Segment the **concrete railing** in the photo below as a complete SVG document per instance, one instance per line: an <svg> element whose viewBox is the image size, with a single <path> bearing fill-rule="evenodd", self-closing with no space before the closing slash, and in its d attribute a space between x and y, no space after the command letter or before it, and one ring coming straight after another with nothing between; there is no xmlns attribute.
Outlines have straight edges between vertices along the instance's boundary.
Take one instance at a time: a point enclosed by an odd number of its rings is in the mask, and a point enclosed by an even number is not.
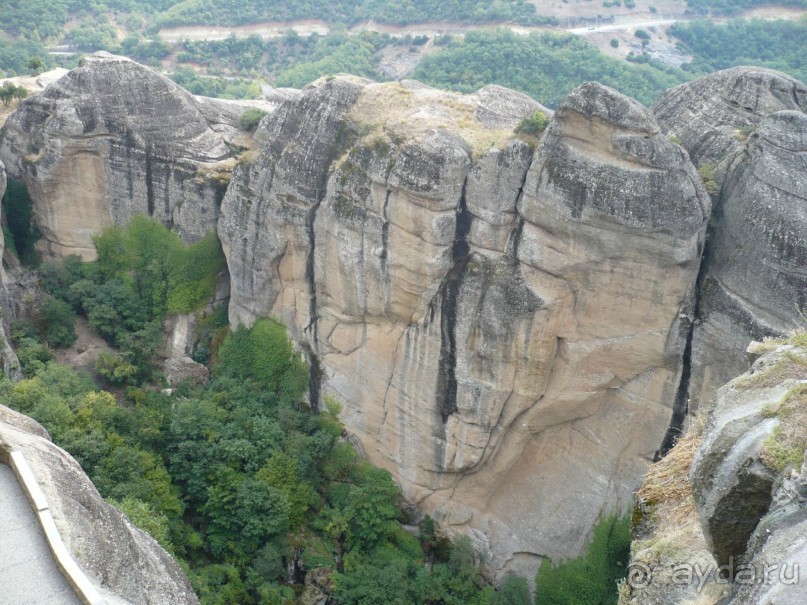
<svg viewBox="0 0 807 605"><path fill-rule="evenodd" d="M107 605L107 601L102 597L95 586L79 567L67 549L59 533L52 515L46 498L23 454L21 451L10 451L9 464L13 470L21 487L32 507L43 532L49 548L60 570L81 601L86 605Z"/></svg>

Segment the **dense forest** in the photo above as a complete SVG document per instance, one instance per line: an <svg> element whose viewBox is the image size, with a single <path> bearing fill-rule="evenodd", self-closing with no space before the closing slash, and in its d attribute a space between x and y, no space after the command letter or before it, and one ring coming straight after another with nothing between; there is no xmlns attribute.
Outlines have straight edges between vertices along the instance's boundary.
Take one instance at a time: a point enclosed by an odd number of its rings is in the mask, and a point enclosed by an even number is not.
<svg viewBox="0 0 807 605"><path fill-rule="evenodd" d="M757 65L782 71L791 75L803 82L807 81L807 17L796 21L744 20L738 19L719 24L703 20L677 23L671 26L670 33L680 40L685 49L696 58L687 69L696 75L739 65Z"/></svg>
<svg viewBox="0 0 807 605"><path fill-rule="evenodd" d="M285 0L186 0L177 4L160 16L158 22L162 25L216 24L229 25L273 21L288 21L302 19L316 19L351 25L361 21L372 20L383 23L400 24L420 23L434 21L450 21L466 23L513 22L530 25L553 23L553 19L543 18L536 13L535 5L521 0L444 0L440 2L429 0L401 0L395 3L384 0L330 0L326 2L305 1L289 2Z"/></svg>
<svg viewBox="0 0 807 605"><path fill-rule="evenodd" d="M237 11L230 4L205 0L152 0L141 4L128 0L106 0L88 5L71 0L48 0L54 10L43 14L28 3L13 3L1 26L9 36L0 39L0 65L7 74L37 73L57 64L74 67L83 53L102 49L122 54L168 72L179 84L196 94L229 98L259 98L261 81L279 87L301 87L319 77L344 72L381 80L390 78L381 67L382 55L391 47L417 54L426 43L434 46L421 59L412 76L432 85L468 93L492 82L519 90L554 108L577 84L595 79L651 105L666 88L718 69L743 64L776 68L803 80L807 74L807 20L733 20L722 24L706 20L681 21L669 27L669 32L694 59L680 69L654 61L647 52L630 53L628 63L606 56L582 37L558 33L536 33L520 37L505 29L472 31L464 36L396 36L374 32L349 33L347 25L366 19L390 23L437 20L477 23L505 21L521 23L537 22L533 3L489 1L432 3L412 0L402 7L379 0L332 0L326 13L318 3L266 1L239 2ZM223 40L164 43L155 33L161 25L184 23L244 23L272 19L320 18L325 13L332 26L328 36L303 36L291 31L281 38L231 37ZM730 14L762 4L754 0L691 0L690 12ZM51 56L42 41L66 43L80 54L69 56ZM807 0L789 0L790 5L799 6ZM67 31L63 30L70 16L75 18ZM128 34L121 38L121 25Z"/></svg>
<svg viewBox="0 0 807 605"><path fill-rule="evenodd" d="M595 80L615 88L647 104L651 103L666 89L684 81L686 77L681 70L650 65L632 65L603 55L583 38L569 34L534 34L520 36L508 31L470 31L464 39L452 41L444 50L424 58L412 77L439 87L469 92L491 83L500 84L526 93L547 106L554 107L574 88L585 81Z"/></svg>
<svg viewBox="0 0 807 605"><path fill-rule="evenodd" d="M284 326L268 317L248 328L229 329L225 306L210 306L224 257L213 233L190 247L160 224L138 214L125 228L111 227L94 238L99 260L87 264L74 255L59 263L39 264L32 246L39 234L30 227L30 201L21 185L14 181L2 204L10 221L7 235L11 244L27 252L26 265L36 266L42 290L12 327L11 336L26 377L23 381L0 380L0 396L6 404L41 421L56 442L74 455L103 495L172 553L186 570L203 605L290 605L297 602L306 573L316 573L338 605L530 605L532 600L526 579L508 575L495 587L483 574L469 539L448 540L429 517L419 517L404 501L390 474L363 461L347 438L339 419L340 403L327 397L318 411L306 402L310 370L288 340ZM581 603L569 586L577 586L593 595L589 603L616 603L616 582L627 558L628 525L608 517L598 526L589 552L579 559L543 567L537 579L539 593L556 605ZM160 364L164 321L175 313L194 313L199 321L199 341L193 359L209 368L211 379L186 382L166 391ZM111 347L99 355L92 375L55 362L54 352L74 345L77 322L84 322Z"/></svg>
<svg viewBox="0 0 807 605"><path fill-rule="evenodd" d="M745 10L763 6L786 6L798 8L803 8L807 7L807 0L781 0L777 2L773 2L770 0L687 0L687 13L699 15L711 14L715 16L731 16L736 15Z"/></svg>

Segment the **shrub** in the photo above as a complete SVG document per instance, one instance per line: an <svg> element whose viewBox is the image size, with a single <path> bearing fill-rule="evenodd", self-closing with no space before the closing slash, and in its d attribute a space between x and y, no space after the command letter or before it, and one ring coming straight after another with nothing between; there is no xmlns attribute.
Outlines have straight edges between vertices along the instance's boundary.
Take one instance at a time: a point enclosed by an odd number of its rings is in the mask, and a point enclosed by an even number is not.
<svg viewBox="0 0 807 605"><path fill-rule="evenodd" d="M533 114L522 119L516 129L516 132L534 136L538 135L545 130L549 122L548 116L542 110L536 110Z"/></svg>
<svg viewBox="0 0 807 605"><path fill-rule="evenodd" d="M240 116L239 123L240 129L249 132L254 132L257 128L262 118L269 114L268 112L258 108L249 108Z"/></svg>
<svg viewBox="0 0 807 605"><path fill-rule="evenodd" d="M291 392L297 392L297 396L301 396L304 391L308 378L305 366L293 349L286 335L286 328L274 319L259 319L249 330L240 325L237 330L226 337L219 349L218 354L221 361L217 369L218 375L225 375L240 379L249 379L269 390L275 392L280 390L282 386L291 387Z"/></svg>
<svg viewBox="0 0 807 605"><path fill-rule="evenodd" d="M716 181L716 164L708 163L699 167L697 171L699 176L700 176L706 190L711 195L716 195L719 191L719 187Z"/></svg>
<svg viewBox="0 0 807 605"><path fill-rule="evenodd" d="M129 383L137 376L137 368L132 364L125 360L121 355L113 353L101 352L96 362L96 370L98 374L110 383L116 385L121 385Z"/></svg>
<svg viewBox="0 0 807 605"><path fill-rule="evenodd" d="M526 579L521 577L510 575L504 579L499 589L495 594L492 599L491 605L531 605L531 599L529 587Z"/></svg>
<svg viewBox="0 0 807 605"><path fill-rule="evenodd" d="M170 552L172 548L170 537L168 520L166 515L154 510L153 506L136 498L127 496L120 500L111 499L107 501L125 514L132 524L151 535L161 546Z"/></svg>
<svg viewBox="0 0 807 605"><path fill-rule="evenodd" d="M612 38L610 41L610 46L614 48L618 48L619 46L619 40L615 38Z"/></svg>
<svg viewBox="0 0 807 605"><path fill-rule="evenodd" d="M20 363L23 373L27 376L32 376L38 373L44 368L46 364L54 359L53 353L43 344L31 338L23 338L17 344L16 353Z"/></svg>

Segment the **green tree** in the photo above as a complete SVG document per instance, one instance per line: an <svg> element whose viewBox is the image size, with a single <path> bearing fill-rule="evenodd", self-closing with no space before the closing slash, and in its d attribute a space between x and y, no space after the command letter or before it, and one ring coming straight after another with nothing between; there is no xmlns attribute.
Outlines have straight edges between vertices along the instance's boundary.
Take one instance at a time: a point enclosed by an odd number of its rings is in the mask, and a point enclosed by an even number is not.
<svg viewBox="0 0 807 605"><path fill-rule="evenodd" d="M584 556L555 565L545 562L540 568L536 578L536 605L616 605L618 597L617 582L624 576L630 553L630 515L621 518L614 516L603 517L594 529L592 540Z"/></svg>
<svg viewBox="0 0 807 605"><path fill-rule="evenodd" d="M158 512L149 504L131 496L126 496L121 500L109 499L108 502L123 512L135 526L151 535L162 547L171 552L173 548L171 541L168 519L164 514Z"/></svg>
<svg viewBox="0 0 807 605"><path fill-rule="evenodd" d="M254 132L257 128L262 118L269 113L258 108L250 108L243 112L239 120L239 126L243 131Z"/></svg>
<svg viewBox="0 0 807 605"><path fill-rule="evenodd" d="M32 75L38 75L42 70L45 64L44 60L38 56L32 56L27 60L25 65L27 69L29 69Z"/></svg>
<svg viewBox="0 0 807 605"><path fill-rule="evenodd" d="M528 584L525 578L509 575L503 581L500 587L491 600L491 605L531 605L532 601Z"/></svg>
<svg viewBox="0 0 807 605"><path fill-rule="evenodd" d="M75 330L75 314L70 305L61 300L51 296L46 296L41 305L39 311L43 324L43 335L48 343L52 346L58 348L68 347L75 343L77 336Z"/></svg>

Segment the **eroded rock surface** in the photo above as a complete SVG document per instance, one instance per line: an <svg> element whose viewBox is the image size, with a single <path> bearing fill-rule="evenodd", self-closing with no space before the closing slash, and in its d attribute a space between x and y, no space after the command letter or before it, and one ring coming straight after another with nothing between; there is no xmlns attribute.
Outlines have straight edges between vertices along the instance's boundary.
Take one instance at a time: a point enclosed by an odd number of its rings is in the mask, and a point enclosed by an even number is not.
<svg viewBox="0 0 807 605"><path fill-rule="evenodd" d="M704 536L719 565L726 565L731 560L740 560L746 550L746 545L758 522L770 506L775 473L763 462L761 453L764 442L774 433L780 421L767 411L786 394L790 384L776 384L764 389L748 388L741 380L720 390L704 431L704 438L692 466L691 476L694 499L697 505ZM761 366L772 361L769 357L757 362L756 371L762 371Z"/></svg>
<svg viewBox="0 0 807 605"><path fill-rule="evenodd" d="M4 235L0 229L0 367L3 372L3 376L16 380L21 377L21 370L19 361L8 340L6 332L10 325L8 294L6 290L6 275L2 260L4 256ZM0 160L0 200L6 192L7 178L4 164Z"/></svg>
<svg viewBox="0 0 807 605"><path fill-rule="evenodd" d="M749 572L735 579L734 595L727 605L761 605L771 603L779 605L798 605L807 602L807 590L802 575L807 563L807 464L803 464L800 470L795 469L783 476L773 495L771 507L767 515L761 519L750 541L746 558Z"/></svg>
<svg viewBox="0 0 807 605"><path fill-rule="evenodd" d="M22 103L0 132L0 154L11 176L24 182L33 200L37 224L43 234L42 251L56 257L77 253L89 260L96 256L91 237L109 224L126 222L134 213L146 213L177 229L185 241L194 241L217 227L218 206L234 162L227 139L235 135L240 108L226 102L196 99L166 77L128 59L101 52L85 58L80 66Z"/></svg>
<svg viewBox="0 0 807 605"><path fill-rule="evenodd" d="M690 391L693 405L707 405L717 387L745 370L748 366L744 352L749 341L769 336L786 334L800 324L800 310L807 308L807 114L794 111L776 112L763 120L758 129L727 163L728 167L720 196L700 294L700 324L695 328L692 356L693 379Z"/></svg>
<svg viewBox="0 0 807 605"><path fill-rule="evenodd" d="M670 89L657 101L652 110L665 134L679 138L696 166L719 162L740 147L747 136L769 115L778 111L788 110L807 111L807 86L787 75L773 70L755 67L736 67L714 73Z"/></svg>
<svg viewBox="0 0 807 605"><path fill-rule="evenodd" d="M232 276L231 321L248 323L268 313L281 317L314 364L323 370L319 387L344 401L344 420L372 461L392 470L407 496L448 527L471 534L494 568L533 573L541 556L576 556L602 508L626 506L647 459L653 455L667 427L678 384L686 329L682 316L690 308L710 202L684 152L661 133L649 110L604 86L584 84L563 103L536 151L513 135L514 125L540 107L521 95L495 87L467 97L437 91L416 83L375 84L341 77L309 88L266 120L256 136L263 144L255 164L238 168L223 204L219 230Z"/></svg>
<svg viewBox="0 0 807 605"><path fill-rule="evenodd" d="M672 451L648 471L638 496L628 581L620 597L619 605L691 605L695 603L718 603L722 605L794 605L806 602L802 574L807 562L807 470L802 453L807 437L807 388L807 350L790 342L772 341L754 343L751 353L756 359L750 371L720 389L704 427L696 423Z"/></svg>
<svg viewBox="0 0 807 605"><path fill-rule="evenodd" d="M122 513L105 502L77 462L66 452L50 442L44 429L29 418L0 405L0 456L4 461L15 449L23 453L47 499L52 514L67 549L85 573L104 593L109 602L116 605L198 605L198 600L180 567L150 536L134 527Z"/></svg>

